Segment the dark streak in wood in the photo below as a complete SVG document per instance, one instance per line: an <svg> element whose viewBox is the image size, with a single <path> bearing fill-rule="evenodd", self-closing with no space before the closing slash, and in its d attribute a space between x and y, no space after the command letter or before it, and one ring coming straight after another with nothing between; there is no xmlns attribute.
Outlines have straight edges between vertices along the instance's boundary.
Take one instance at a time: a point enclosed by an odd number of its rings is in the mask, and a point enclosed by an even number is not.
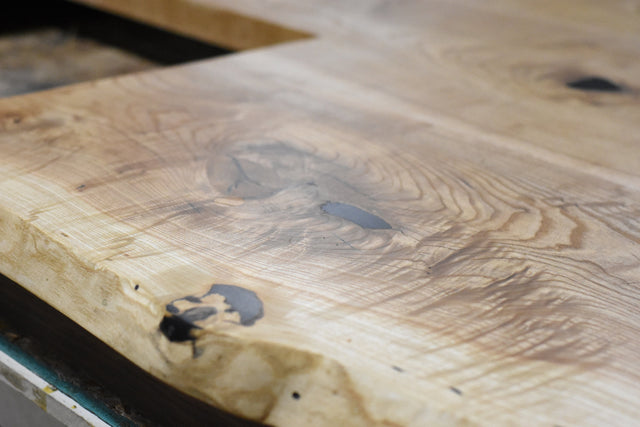
<svg viewBox="0 0 640 427"><path fill-rule="evenodd" d="M567 85L569 88L581 90L585 91L598 92L621 92L625 89L619 85L614 83L607 79L595 76L581 78L568 82Z"/></svg>
<svg viewBox="0 0 640 427"><path fill-rule="evenodd" d="M352 205L338 202L327 202L321 206L321 209L328 214L339 217L354 223L364 228L373 229L392 229L391 225L381 218Z"/></svg>
<svg viewBox="0 0 640 427"><path fill-rule="evenodd" d="M459 389L455 387L451 386L450 389L453 392L458 395L462 396L463 394L463 392Z"/></svg>

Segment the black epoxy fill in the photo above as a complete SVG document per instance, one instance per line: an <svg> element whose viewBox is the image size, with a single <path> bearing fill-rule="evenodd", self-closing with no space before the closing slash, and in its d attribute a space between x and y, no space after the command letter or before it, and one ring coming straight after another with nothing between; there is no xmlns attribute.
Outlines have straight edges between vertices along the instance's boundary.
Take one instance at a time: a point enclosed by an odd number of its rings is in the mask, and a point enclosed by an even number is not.
<svg viewBox="0 0 640 427"><path fill-rule="evenodd" d="M593 77L587 77L575 80L567 83L568 87L585 91L610 92L620 92L624 89L616 84L606 79L599 77L591 76Z"/></svg>
<svg viewBox="0 0 640 427"><path fill-rule="evenodd" d="M218 314L218 308L208 305L203 299L210 295L216 294L222 296L229 307L224 311L229 313L236 312L240 315L240 323L244 326L251 326L264 315L262 302L254 292L237 286L216 284L211 286L208 292L200 297L189 295L175 300L166 305L167 314L162 320L159 327L161 331L169 340L174 342L195 341L195 337L192 332L195 329L203 329L194 323L205 320L210 317ZM185 301L197 305L182 311L175 304L180 301Z"/></svg>
<svg viewBox="0 0 640 427"><path fill-rule="evenodd" d="M331 215L337 216L354 223L364 228L373 229L392 229L391 225L381 218L352 205L336 202L327 202L320 207L325 212Z"/></svg>
<svg viewBox="0 0 640 427"><path fill-rule="evenodd" d="M169 313L175 314L179 314L180 310L176 307L175 303L179 301L187 301L193 303L200 303L202 302L200 298L193 296L188 296L181 298L177 299L166 305L166 308ZM200 319L198 320L202 320L204 319Z"/></svg>
<svg viewBox="0 0 640 427"><path fill-rule="evenodd" d="M197 307L191 308L185 311L178 316L188 322L192 323L198 321L204 320L213 315L217 314L217 309L214 307L205 306L201 307Z"/></svg>
<svg viewBox="0 0 640 427"><path fill-rule="evenodd" d="M192 340L196 338L190 333L194 329L201 329L201 328L185 320L178 316L168 315L163 317L159 327L161 332L172 342L182 342Z"/></svg>
<svg viewBox="0 0 640 427"><path fill-rule="evenodd" d="M217 284L212 286L208 293L204 296L215 294L223 296L226 303L231 307L226 311L237 312L240 316L240 323L245 326L251 326L264 315L262 302L254 292L244 288L232 285L227 285Z"/></svg>

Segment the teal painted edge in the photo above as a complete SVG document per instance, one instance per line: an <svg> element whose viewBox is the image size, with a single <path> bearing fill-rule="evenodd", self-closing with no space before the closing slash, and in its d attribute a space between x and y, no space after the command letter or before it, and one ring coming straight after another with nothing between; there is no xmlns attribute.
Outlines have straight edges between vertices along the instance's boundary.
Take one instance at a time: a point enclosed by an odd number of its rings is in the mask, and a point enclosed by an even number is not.
<svg viewBox="0 0 640 427"><path fill-rule="evenodd" d="M47 382L76 401L80 405L101 419L106 423L114 427L118 426L135 427L137 424L110 409L103 403L92 398L76 386L64 380L49 367L35 359L35 358L7 340L4 336L0 335L0 349L21 364Z"/></svg>

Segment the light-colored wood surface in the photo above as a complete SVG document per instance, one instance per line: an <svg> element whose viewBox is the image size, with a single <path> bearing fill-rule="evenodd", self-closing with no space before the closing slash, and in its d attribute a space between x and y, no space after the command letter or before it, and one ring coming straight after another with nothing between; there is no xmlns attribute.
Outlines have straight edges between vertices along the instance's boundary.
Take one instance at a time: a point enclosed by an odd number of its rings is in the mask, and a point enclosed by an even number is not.
<svg viewBox="0 0 640 427"><path fill-rule="evenodd" d="M44 299L144 369L187 392L235 414L277 425L468 424L499 425L632 425L640 416L640 293L640 187L638 3L630 2L472 2L273 2L165 1L164 24L193 7L229 13L312 34L313 38L189 65L106 80L0 101L0 271ZM89 1L93 4L133 15L144 4L151 22L159 23L149 2ZM597 76L619 86L617 92L583 91L566 84ZM213 30L212 40L234 47L236 34ZM268 44L257 29L249 46ZM189 22L177 18L172 28L188 32Z"/></svg>

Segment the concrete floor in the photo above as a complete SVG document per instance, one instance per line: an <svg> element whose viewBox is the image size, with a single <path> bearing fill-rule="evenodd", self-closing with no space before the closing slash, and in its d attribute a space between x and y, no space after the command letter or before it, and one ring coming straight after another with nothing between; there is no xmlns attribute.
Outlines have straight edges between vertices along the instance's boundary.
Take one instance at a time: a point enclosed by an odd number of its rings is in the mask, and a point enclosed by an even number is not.
<svg viewBox="0 0 640 427"><path fill-rule="evenodd" d="M33 402L4 382L0 381L0 427L64 427L64 425L44 411Z"/></svg>

